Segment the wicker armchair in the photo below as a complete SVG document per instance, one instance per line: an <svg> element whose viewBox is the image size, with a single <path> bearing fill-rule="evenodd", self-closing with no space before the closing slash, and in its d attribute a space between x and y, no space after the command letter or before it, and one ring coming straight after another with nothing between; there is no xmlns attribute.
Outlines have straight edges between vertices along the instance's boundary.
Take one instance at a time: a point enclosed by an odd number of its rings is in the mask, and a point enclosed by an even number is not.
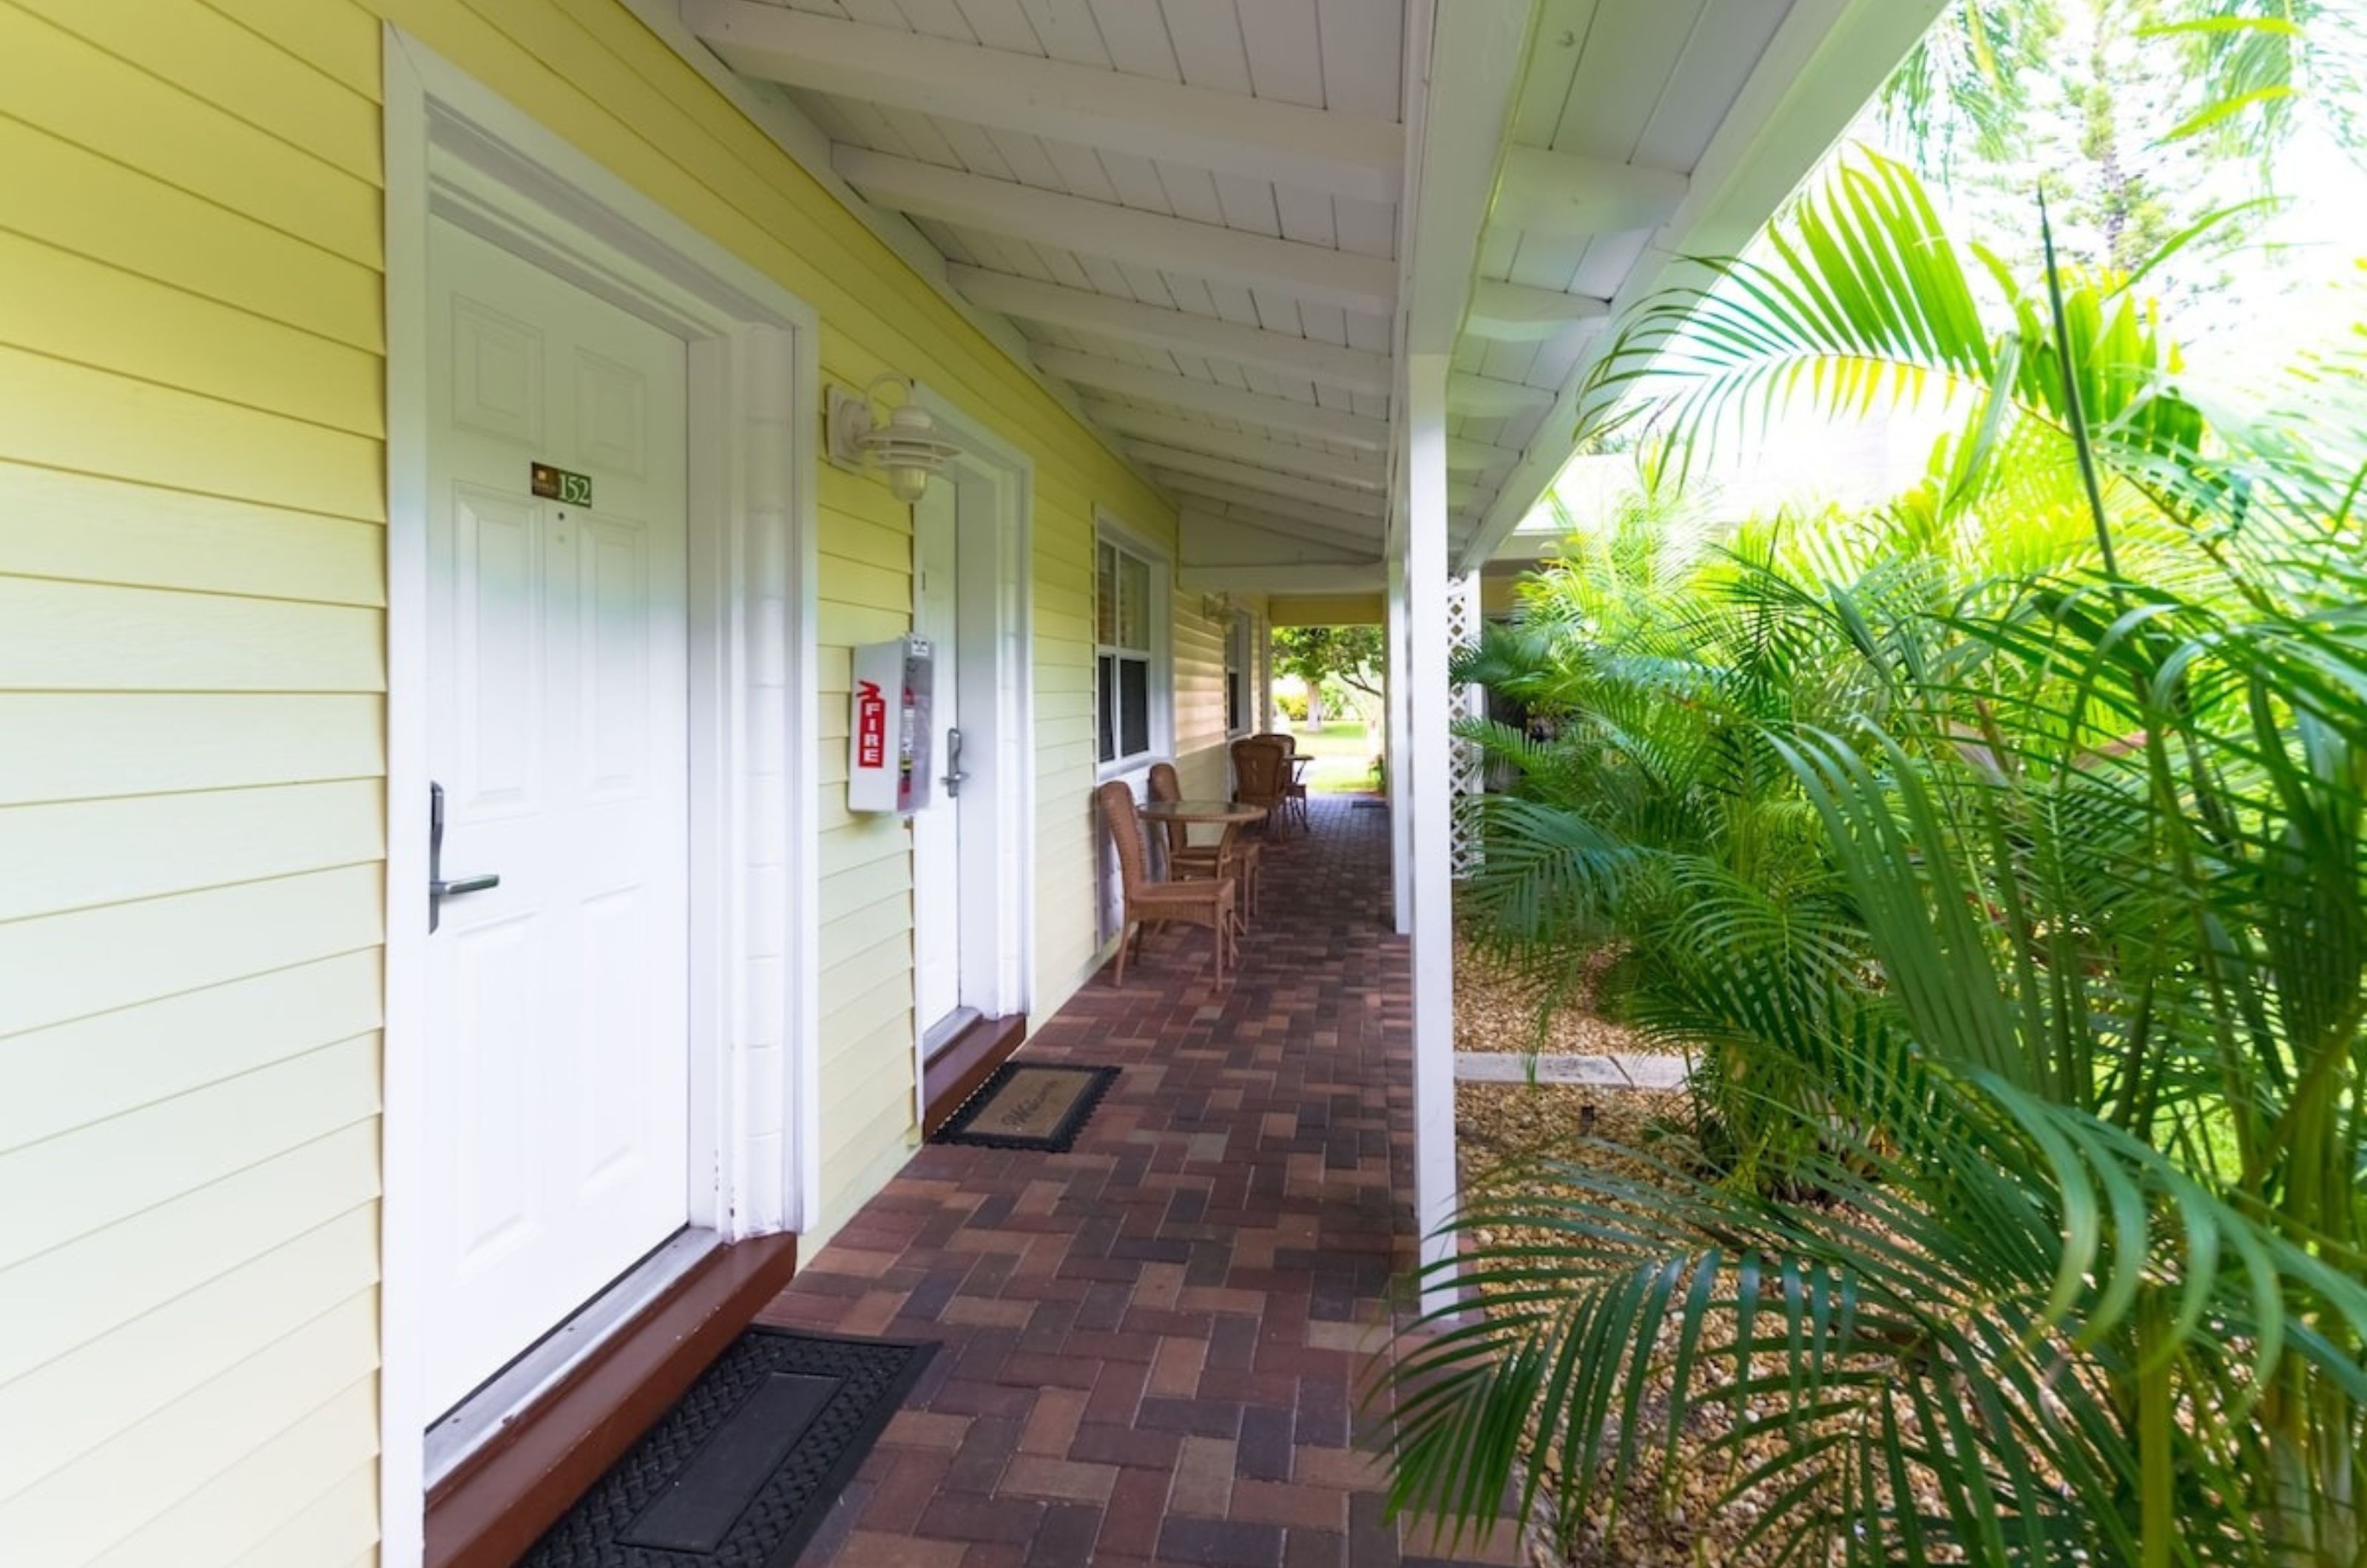
<svg viewBox="0 0 2367 1568"><path fill-rule="evenodd" d="M1229 832L1219 844L1195 845L1190 842L1188 825L1178 822L1163 823L1168 875L1174 880L1231 877L1239 886L1241 904L1240 914L1243 926L1256 906L1262 857L1260 846ZM1171 762L1153 763L1149 774L1149 795L1155 803L1183 799L1178 774Z"/></svg>
<svg viewBox="0 0 2367 1568"><path fill-rule="evenodd" d="M1291 812L1297 819L1302 828L1311 831L1311 817L1308 805L1308 792L1293 762L1297 757L1296 736L1286 732L1263 732L1251 739L1274 741L1284 747L1285 754L1284 783L1285 797Z"/></svg>
<svg viewBox="0 0 2367 1568"><path fill-rule="evenodd" d="M1138 941L1143 924L1172 920L1208 926L1215 942L1215 979L1224 982L1232 940L1235 883L1226 876L1187 881L1154 881L1150 878L1141 819L1129 785L1114 780L1094 792L1119 863L1123 893L1123 913L1114 983L1123 985L1129 947Z"/></svg>
<svg viewBox="0 0 2367 1568"><path fill-rule="evenodd" d="M1270 832L1278 821L1287 823L1287 753L1278 742L1265 738L1250 738L1233 742L1230 749L1235 778L1235 799L1242 805L1262 808Z"/></svg>

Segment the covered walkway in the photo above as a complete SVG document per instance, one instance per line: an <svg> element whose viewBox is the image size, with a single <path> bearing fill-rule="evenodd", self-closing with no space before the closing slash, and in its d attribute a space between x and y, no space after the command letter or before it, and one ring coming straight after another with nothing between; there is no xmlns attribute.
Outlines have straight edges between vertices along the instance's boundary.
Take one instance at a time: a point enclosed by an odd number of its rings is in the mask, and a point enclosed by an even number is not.
<svg viewBox="0 0 2367 1568"><path fill-rule="evenodd" d="M1115 1066L1124 1069L1072 1154L1052 1155L930 1145L804 1269L763 1320L818 1330L941 1340L943 1349L803 1562L848 1567L1193 1563L1263 1568L1386 1568L1424 1562L1383 1522L1377 1476L1351 1443L1354 1388L1367 1351L1386 1337L1391 1280L1413 1261L1408 945L1387 926L1387 814L1317 796L1313 831L1269 851L1265 901L1233 985L1212 989L1199 933L1157 937L1122 990L1100 976L1037 1031L1019 1059Z"/></svg>

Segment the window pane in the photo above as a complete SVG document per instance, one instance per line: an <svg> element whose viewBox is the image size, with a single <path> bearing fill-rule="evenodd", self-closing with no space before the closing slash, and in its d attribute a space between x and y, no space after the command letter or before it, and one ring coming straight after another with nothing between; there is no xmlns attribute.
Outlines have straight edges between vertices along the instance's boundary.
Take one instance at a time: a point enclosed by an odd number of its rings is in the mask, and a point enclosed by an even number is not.
<svg viewBox="0 0 2367 1568"><path fill-rule="evenodd" d="M1116 694L1113 667L1116 661L1111 656L1104 655L1097 659L1096 684L1098 713L1099 759L1105 763L1116 759L1114 711Z"/></svg>
<svg viewBox="0 0 2367 1568"><path fill-rule="evenodd" d="M1096 642L1105 646L1114 644L1117 613L1116 599L1116 552L1109 544L1101 543L1097 551L1097 573L1095 596Z"/></svg>
<svg viewBox="0 0 2367 1568"><path fill-rule="evenodd" d="M1228 672L1226 694L1227 697L1227 713L1226 727L1229 733L1240 731L1244 726L1243 716L1244 680L1238 671Z"/></svg>
<svg viewBox="0 0 2367 1568"><path fill-rule="evenodd" d="M1116 646L1145 651L1150 649L1150 573L1149 564L1136 556L1120 554L1117 560L1119 613L1117 634L1112 640Z"/></svg>
<svg viewBox="0 0 2367 1568"><path fill-rule="evenodd" d="M1149 663L1147 660L1123 659L1117 660L1121 697L1120 705L1122 755L1134 756L1150 750L1150 723Z"/></svg>

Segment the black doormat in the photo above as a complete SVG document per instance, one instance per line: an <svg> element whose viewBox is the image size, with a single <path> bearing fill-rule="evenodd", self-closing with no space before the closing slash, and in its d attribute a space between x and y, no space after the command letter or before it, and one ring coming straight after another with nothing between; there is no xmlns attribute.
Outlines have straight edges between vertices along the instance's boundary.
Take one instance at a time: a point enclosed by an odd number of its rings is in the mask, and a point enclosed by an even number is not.
<svg viewBox="0 0 2367 1568"><path fill-rule="evenodd" d="M934 1344L853 1339L753 1326L735 1339L671 1410L518 1562L522 1568L790 1568L937 1348Z"/></svg>
<svg viewBox="0 0 2367 1568"><path fill-rule="evenodd" d="M1035 1065L1009 1061L1001 1066L940 1130L932 1142L1004 1149L1068 1152L1119 1071L1117 1067Z"/></svg>
<svg viewBox="0 0 2367 1568"><path fill-rule="evenodd" d="M1365 797L1352 799L1351 806L1352 809L1387 809L1387 803L1385 799Z"/></svg>

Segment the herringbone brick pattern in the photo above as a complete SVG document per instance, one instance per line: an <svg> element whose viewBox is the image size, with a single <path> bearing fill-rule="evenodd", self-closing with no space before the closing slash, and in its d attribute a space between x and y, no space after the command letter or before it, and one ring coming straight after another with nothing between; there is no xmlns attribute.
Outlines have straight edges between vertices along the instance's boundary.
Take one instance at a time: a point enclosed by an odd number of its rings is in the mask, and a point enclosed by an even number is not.
<svg viewBox="0 0 2367 1568"><path fill-rule="evenodd" d="M804 1269L763 1319L822 1330L940 1339L945 1348L801 1562L848 1568L1178 1563L1248 1568L1417 1568L1383 1517L1376 1472L1351 1443L1352 1405L1367 1351L1386 1338L1392 1278L1412 1261L1409 979L1404 944L1387 930L1387 816L1318 797L1312 831L1269 848L1263 912L1244 940L1239 977L1216 988L1205 934L1175 931L1153 939L1122 990L1101 975L1031 1038L1025 1057L1120 1066L1122 1074L1073 1152L1059 1156L930 1145Z"/></svg>

